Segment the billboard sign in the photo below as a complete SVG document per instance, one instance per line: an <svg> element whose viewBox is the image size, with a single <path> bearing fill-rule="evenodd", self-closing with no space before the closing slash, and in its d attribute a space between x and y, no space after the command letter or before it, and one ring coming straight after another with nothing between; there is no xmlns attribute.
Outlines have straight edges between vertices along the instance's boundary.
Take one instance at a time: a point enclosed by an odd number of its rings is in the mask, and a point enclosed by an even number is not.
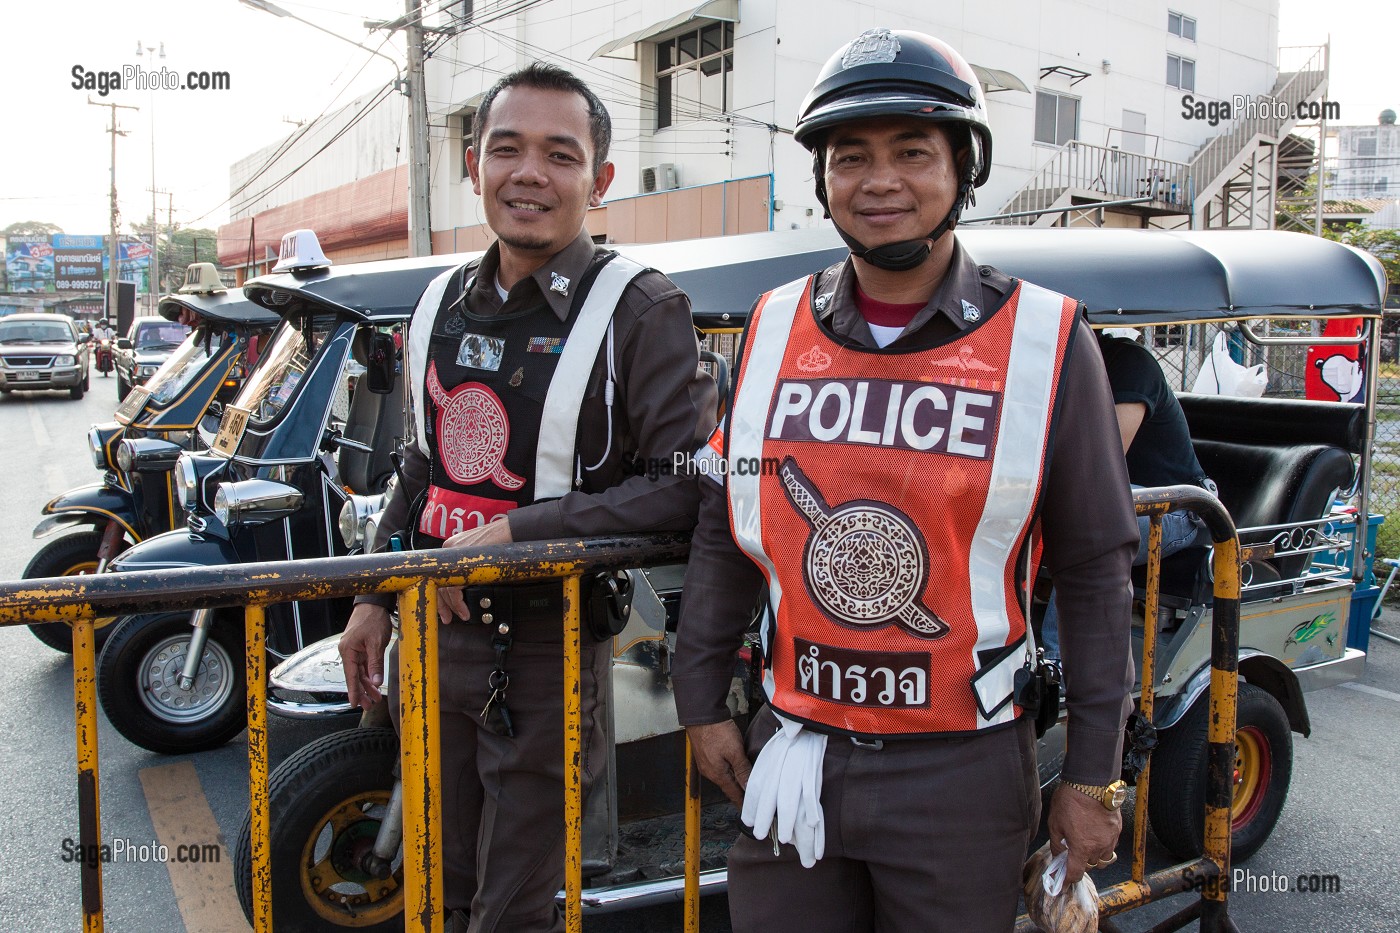
<svg viewBox="0 0 1400 933"><path fill-rule="evenodd" d="M54 292L54 251L48 236L10 235L7 239L5 255L6 259L6 278L9 291L15 294Z"/></svg>
<svg viewBox="0 0 1400 933"><path fill-rule="evenodd" d="M53 236L55 289L59 292L101 293L103 289L103 236L77 236L58 234Z"/></svg>

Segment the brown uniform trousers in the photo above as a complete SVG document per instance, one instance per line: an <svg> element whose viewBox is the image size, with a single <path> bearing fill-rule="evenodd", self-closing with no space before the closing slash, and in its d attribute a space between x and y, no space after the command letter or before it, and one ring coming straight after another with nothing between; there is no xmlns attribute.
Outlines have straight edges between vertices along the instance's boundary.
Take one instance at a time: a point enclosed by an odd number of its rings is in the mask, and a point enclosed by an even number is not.
<svg viewBox="0 0 1400 933"><path fill-rule="evenodd" d="M554 897L563 885L564 871L562 622L556 618L514 622L514 642L506 666L510 679L506 700L513 720L515 738L500 737L481 727L479 716L490 695L486 682L495 662L490 628L475 622L457 622L439 629L443 868L446 909L470 912L470 933L560 933L565 927ZM584 636L581 661L583 776L586 791L606 757L602 730L593 728L600 681L610 654ZM387 690L395 728L399 729L396 643L386 663Z"/></svg>
<svg viewBox="0 0 1400 933"><path fill-rule="evenodd" d="M881 748L857 745L847 738L829 737L824 764L822 799L825 824L825 855L811 870L802 868L795 848L786 844L775 857L770 840L742 835L729 855L729 896L734 933L772 933L786 930L817 933L1008 933L1013 928L1024 859L1039 822L1040 800L1032 723L1023 718L1013 726L975 735L885 742ZM776 719L766 706L750 729L745 743L752 761L776 729Z"/></svg>

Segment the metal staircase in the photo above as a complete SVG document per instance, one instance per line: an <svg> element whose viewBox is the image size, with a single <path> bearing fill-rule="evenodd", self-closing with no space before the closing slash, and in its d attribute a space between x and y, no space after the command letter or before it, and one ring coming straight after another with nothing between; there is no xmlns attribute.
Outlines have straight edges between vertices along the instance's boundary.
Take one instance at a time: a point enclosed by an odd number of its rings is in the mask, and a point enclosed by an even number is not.
<svg viewBox="0 0 1400 933"><path fill-rule="evenodd" d="M1136 215L1142 223L1157 226L1190 226L1198 229L1228 227L1272 228L1278 144L1297 124L1298 105L1321 100L1327 88L1328 48L1323 46L1305 50L1311 53L1299 69L1280 73L1272 90L1255 100L1272 104L1241 115L1221 134L1205 142L1186 164L1073 140L1063 145L1005 205L993 224L1032 226L1104 225L1106 212Z"/></svg>

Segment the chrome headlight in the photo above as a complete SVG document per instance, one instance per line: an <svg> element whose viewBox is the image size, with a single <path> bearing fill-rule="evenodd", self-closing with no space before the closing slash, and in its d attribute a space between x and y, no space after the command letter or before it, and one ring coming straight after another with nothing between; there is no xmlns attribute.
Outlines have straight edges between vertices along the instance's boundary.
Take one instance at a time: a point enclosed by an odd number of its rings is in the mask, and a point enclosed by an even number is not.
<svg viewBox="0 0 1400 933"><path fill-rule="evenodd" d="M384 497L380 495L367 496L351 495L344 504L339 514L339 528L342 539L348 548L353 548L366 542L366 528L370 518L382 509Z"/></svg>
<svg viewBox="0 0 1400 933"><path fill-rule="evenodd" d="M53 357L53 365L60 367L72 366L75 365L76 361L75 357L71 355L61 355Z"/></svg>
<svg viewBox="0 0 1400 933"><path fill-rule="evenodd" d="M125 439L117 449L115 458L118 466L122 471L155 472L166 472L173 469L183 451L178 445L164 440L152 438Z"/></svg>
<svg viewBox="0 0 1400 933"><path fill-rule="evenodd" d="M295 513L301 508L304 496L301 490L285 484L261 479L251 479L221 484L215 494L214 505L215 516L226 526L231 527L237 524L256 525L286 517Z"/></svg>
<svg viewBox="0 0 1400 933"><path fill-rule="evenodd" d="M182 510L188 511L195 507L198 501L199 476L192 455L185 453L178 458L175 469L177 496Z"/></svg>
<svg viewBox="0 0 1400 933"><path fill-rule="evenodd" d="M88 434L88 441L94 465L98 470L106 470L116 465L108 463L107 456L107 448L115 436L123 432L124 428L120 423L113 423L97 424L93 425Z"/></svg>
<svg viewBox="0 0 1400 933"><path fill-rule="evenodd" d="M158 365L143 365L138 367L139 375L143 377L148 377L155 374L159 367Z"/></svg>
<svg viewBox="0 0 1400 933"><path fill-rule="evenodd" d="M106 454L101 435L97 426L93 426L88 433L88 442L94 466L98 469L105 469L109 466L106 461Z"/></svg>
<svg viewBox="0 0 1400 933"><path fill-rule="evenodd" d="M227 466L228 461L220 457L206 454L194 454L186 452L180 455L176 462L175 468L177 484L177 493L182 508L187 512L196 512L209 507L202 499L202 490L209 477Z"/></svg>

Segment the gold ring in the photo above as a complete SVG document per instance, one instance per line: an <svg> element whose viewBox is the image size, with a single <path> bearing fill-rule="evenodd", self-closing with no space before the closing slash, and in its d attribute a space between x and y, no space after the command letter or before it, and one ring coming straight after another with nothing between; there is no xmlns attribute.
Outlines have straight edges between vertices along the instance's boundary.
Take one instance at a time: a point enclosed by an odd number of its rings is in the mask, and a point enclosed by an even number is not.
<svg viewBox="0 0 1400 933"><path fill-rule="evenodd" d="M1101 866L1105 867L1112 864L1117 860L1118 856L1116 851L1111 853L1109 857L1104 861L1101 862Z"/></svg>

